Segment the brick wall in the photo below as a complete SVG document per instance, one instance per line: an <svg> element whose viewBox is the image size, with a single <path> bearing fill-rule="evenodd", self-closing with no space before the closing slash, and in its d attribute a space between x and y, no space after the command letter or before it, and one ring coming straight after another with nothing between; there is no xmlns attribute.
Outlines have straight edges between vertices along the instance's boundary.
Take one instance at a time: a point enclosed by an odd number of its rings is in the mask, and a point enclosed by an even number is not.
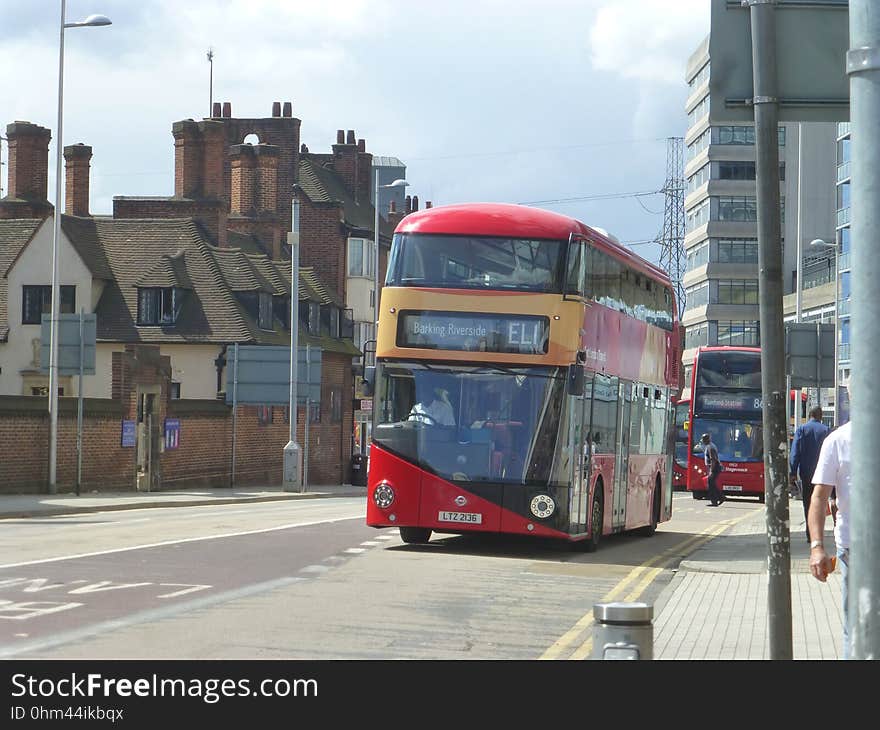
<svg viewBox="0 0 880 730"><path fill-rule="evenodd" d="M136 448L121 447L121 421L136 418L136 386L164 383L163 363L166 359L143 353L151 347L129 348L126 353L114 353L114 399L85 399L82 491L136 489ZM197 486L229 486L232 466L232 408L217 400L168 400L166 385L158 407L158 418L166 416L181 419L179 447L160 454L161 489L176 489ZM353 426L351 365L349 356L325 352L323 358L320 421L309 423L309 484L340 484L350 480L351 435ZM47 478L49 424L45 398L26 396L0 396L0 492L45 492ZM290 435L284 406L263 410L255 406L239 406L236 416L235 485L279 485L282 479L283 451ZM74 491L76 474L76 399L61 398L59 412L57 482L59 492ZM305 406L298 408L297 441L305 451ZM336 420L332 403L339 398Z"/></svg>
<svg viewBox="0 0 880 730"><path fill-rule="evenodd" d="M299 194L300 204L300 265L313 267L323 283L334 291L341 300L345 300L345 252L346 236L342 224L342 205L334 203L325 203L313 204L305 194Z"/></svg>

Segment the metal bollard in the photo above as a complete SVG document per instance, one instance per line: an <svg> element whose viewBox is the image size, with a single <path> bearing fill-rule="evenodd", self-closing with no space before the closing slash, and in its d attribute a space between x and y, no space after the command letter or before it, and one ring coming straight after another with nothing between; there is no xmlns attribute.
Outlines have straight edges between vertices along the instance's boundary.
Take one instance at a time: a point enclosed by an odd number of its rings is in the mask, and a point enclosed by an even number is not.
<svg viewBox="0 0 880 730"><path fill-rule="evenodd" d="M653 660L653 606L643 603L610 602L612 603L594 604L593 659L606 660Z"/></svg>

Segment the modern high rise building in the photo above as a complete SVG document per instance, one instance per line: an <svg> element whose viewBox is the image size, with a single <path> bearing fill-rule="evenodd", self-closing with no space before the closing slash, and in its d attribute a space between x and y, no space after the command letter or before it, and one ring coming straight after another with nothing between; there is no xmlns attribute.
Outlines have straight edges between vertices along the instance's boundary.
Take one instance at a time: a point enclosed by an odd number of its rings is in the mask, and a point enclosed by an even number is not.
<svg viewBox="0 0 880 730"><path fill-rule="evenodd" d="M686 302L682 320L685 330L685 383L690 384L690 374L696 348L701 345L760 345L755 132L753 124L709 125L709 89L712 72L708 37L688 60L686 75L689 91L686 106L688 126L685 138L686 218L685 241L687 260L684 279ZM786 295L797 291L797 241L801 240L802 260L815 269L814 259L828 259L829 253L809 244L814 239L832 242L835 229L835 142L837 133L836 124L781 123L778 130L784 285ZM833 303L812 304L809 310L802 307L801 320L815 316L813 309L824 307L833 313ZM802 284L806 287L808 277L802 268ZM811 281L821 279L813 274Z"/></svg>
<svg viewBox="0 0 880 730"><path fill-rule="evenodd" d="M850 181L851 177L850 166L850 122L837 124L837 222L836 237L838 279L836 283L837 319L838 383L850 376L851 295ZM850 420L848 393L843 389L838 388L837 399L837 425L845 423Z"/></svg>

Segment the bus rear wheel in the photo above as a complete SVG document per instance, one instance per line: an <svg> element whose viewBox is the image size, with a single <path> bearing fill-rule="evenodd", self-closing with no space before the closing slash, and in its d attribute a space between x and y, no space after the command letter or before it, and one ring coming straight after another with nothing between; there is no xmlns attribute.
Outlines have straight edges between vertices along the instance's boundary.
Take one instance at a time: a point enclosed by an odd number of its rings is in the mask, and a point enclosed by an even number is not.
<svg viewBox="0 0 880 730"><path fill-rule="evenodd" d="M595 552L599 546L602 536L604 517L603 492L603 482L597 481L593 491L593 497L591 502L590 521L590 537L583 541L583 549L587 552Z"/></svg>
<svg viewBox="0 0 880 730"><path fill-rule="evenodd" d="M698 500L702 500L706 499L707 495L707 491L693 491L692 494L693 499Z"/></svg>
<svg viewBox="0 0 880 730"><path fill-rule="evenodd" d="M400 527L399 530L400 536L403 542L409 544L424 544L430 541L432 530L427 528L409 527Z"/></svg>
<svg viewBox="0 0 880 730"><path fill-rule="evenodd" d="M655 481L651 518L651 523L638 529L637 533L642 536L649 537L655 534L658 525L660 520L660 511L661 481L658 474Z"/></svg>

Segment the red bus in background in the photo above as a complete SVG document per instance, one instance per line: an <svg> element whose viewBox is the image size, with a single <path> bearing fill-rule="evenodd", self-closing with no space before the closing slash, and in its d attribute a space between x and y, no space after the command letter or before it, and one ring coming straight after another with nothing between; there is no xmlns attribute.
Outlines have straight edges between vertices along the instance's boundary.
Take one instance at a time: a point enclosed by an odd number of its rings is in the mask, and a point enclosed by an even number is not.
<svg viewBox="0 0 880 730"><path fill-rule="evenodd" d="M678 383L677 311L668 275L603 233L564 215L525 206L483 203L434 207L405 216L394 233L385 287L381 293L375 369L365 368L365 380L373 393L373 427L368 478L367 525L398 528L405 543L426 543L433 533L493 532L562 539L594 551L604 535L631 530L649 535L672 514L672 398Z"/></svg>
<svg viewBox="0 0 880 730"><path fill-rule="evenodd" d="M689 460L687 479L687 487L695 499L705 499L707 491L706 471L700 439L703 433L709 433L719 452L719 456L724 468L718 477L718 486L726 496L734 495L753 496L764 503L765 495L763 454L761 364L760 349L749 347L705 346L698 349L693 365L689 422L688 426Z"/></svg>
<svg viewBox="0 0 880 730"><path fill-rule="evenodd" d="M690 400L679 399L675 403L675 419L674 423L675 433L675 440L673 466L673 489L683 491L687 488L689 442L688 435L688 422L690 418Z"/></svg>

